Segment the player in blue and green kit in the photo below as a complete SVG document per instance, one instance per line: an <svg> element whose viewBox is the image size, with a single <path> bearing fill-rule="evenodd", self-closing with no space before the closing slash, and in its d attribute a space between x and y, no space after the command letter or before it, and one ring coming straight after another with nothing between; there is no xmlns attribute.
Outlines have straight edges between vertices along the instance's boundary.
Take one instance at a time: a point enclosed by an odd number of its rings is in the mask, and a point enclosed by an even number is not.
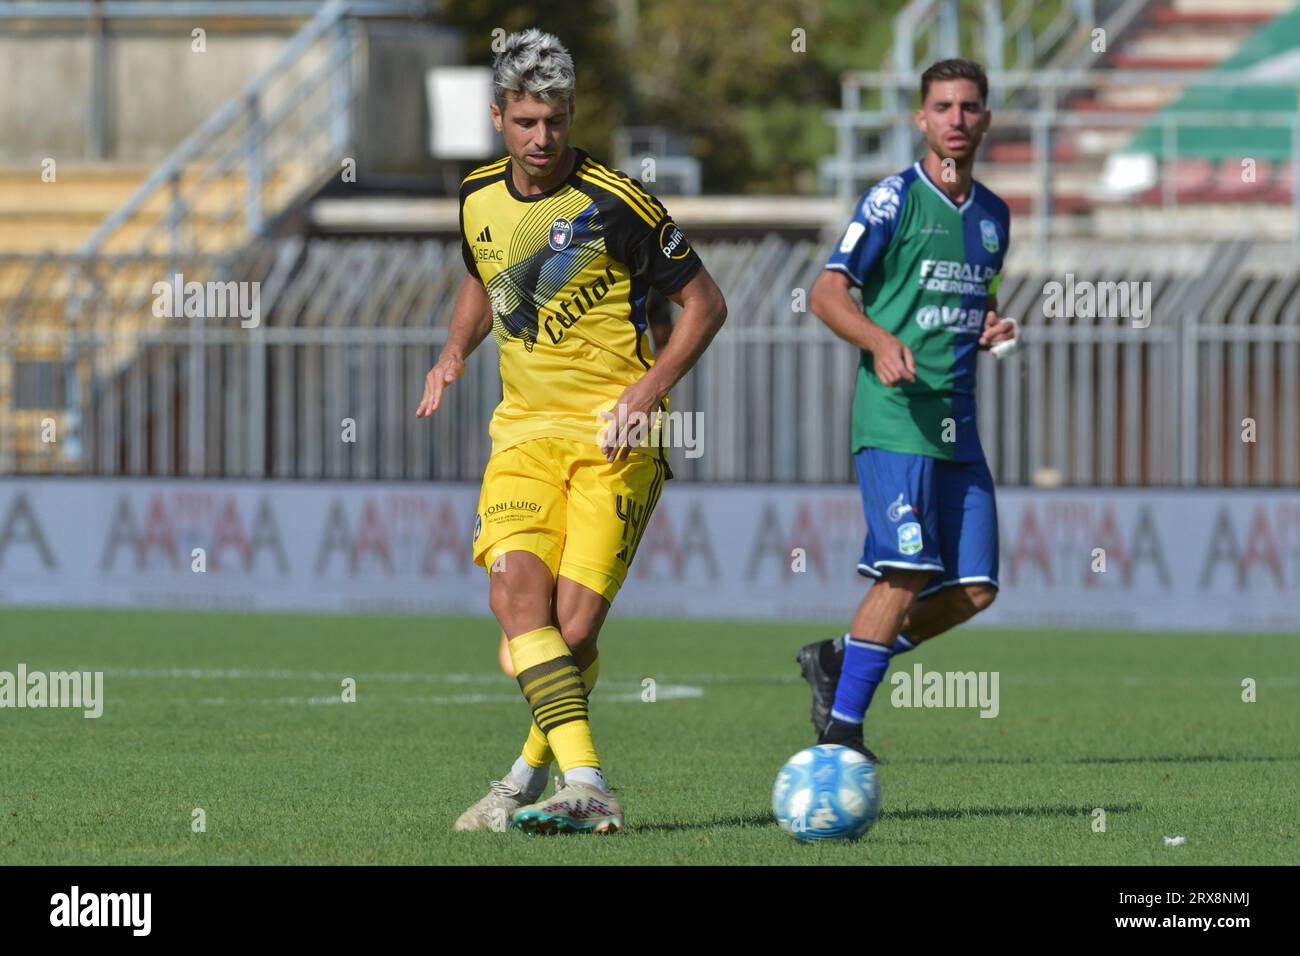
<svg viewBox="0 0 1300 956"><path fill-rule="evenodd" d="M978 64L954 58L934 64L923 74L916 123L928 142L924 159L867 190L811 294L811 308L835 333L861 349L852 414L852 445L868 530L859 572L876 580L842 638L805 645L796 657L813 689L813 722L821 743L845 744L876 760L863 741L863 721L873 693L887 671L891 657L966 620L991 604L997 592L998 538L993 485L976 430L974 395L977 351L991 349L999 356L1015 346L1016 323L998 316L996 293L1010 234L1008 205L972 177L975 153L988 126L987 79ZM854 286L861 289L862 307L849 296Z"/></svg>

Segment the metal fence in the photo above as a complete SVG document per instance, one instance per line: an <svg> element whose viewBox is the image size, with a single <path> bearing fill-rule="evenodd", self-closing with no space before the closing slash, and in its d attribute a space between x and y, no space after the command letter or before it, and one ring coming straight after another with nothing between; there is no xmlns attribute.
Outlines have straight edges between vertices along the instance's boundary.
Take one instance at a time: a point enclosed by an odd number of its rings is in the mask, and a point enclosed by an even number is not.
<svg viewBox="0 0 1300 956"><path fill-rule="evenodd" d="M432 422L413 418L427 371L443 338L464 269L457 244L428 240L306 240L294 237L194 264L198 274L260 285L260 321L247 328L237 319L159 316L155 283L169 282L177 262L168 256L0 259L0 297L9 303L0 330L0 471L329 479L477 480L489 452L487 422L500 395L495 345L485 341ZM1025 348L1003 362L981 356L977 395L980 432L995 476L1003 483L1058 482L1074 485L1300 485L1300 282L1291 245L1244 242L1135 244L1075 240L1042 249L1013 247L1000 293L1004 313L1023 320ZM682 478L710 481L836 482L850 478L849 423L857 353L827 331L805 306L826 252L818 243L768 237L760 241L700 243L700 253L728 297L729 321L700 364L672 394L675 409L700 415L702 456L671 449L674 471ZM1151 324L1116 315L1097 318L1042 314L1049 282L1150 283ZM70 289L89 290L68 309L59 301Z"/></svg>

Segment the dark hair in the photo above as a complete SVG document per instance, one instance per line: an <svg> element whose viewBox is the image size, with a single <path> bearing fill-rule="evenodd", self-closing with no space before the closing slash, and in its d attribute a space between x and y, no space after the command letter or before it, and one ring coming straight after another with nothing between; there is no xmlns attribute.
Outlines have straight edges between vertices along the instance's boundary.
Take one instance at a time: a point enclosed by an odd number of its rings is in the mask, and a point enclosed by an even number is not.
<svg viewBox="0 0 1300 956"><path fill-rule="evenodd" d="M932 82L963 79L973 81L978 87L982 102L988 104L988 80L983 68L975 62L960 58L952 58L934 63L922 74L920 90L923 105Z"/></svg>

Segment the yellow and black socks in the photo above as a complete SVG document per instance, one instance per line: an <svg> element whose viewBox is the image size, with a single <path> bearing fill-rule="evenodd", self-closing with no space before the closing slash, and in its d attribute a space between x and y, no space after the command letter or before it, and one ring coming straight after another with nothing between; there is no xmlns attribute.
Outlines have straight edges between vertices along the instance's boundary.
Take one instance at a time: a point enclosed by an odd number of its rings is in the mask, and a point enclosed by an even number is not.
<svg viewBox="0 0 1300 956"><path fill-rule="evenodd" d="M536 728L548 743L563 773L578 767L600 768L588 720L587 688L558 629L548 626L516 636L508 644L520 687L533 713Z"/></svg>
<svg viewBox="0 0 1300 956"><path fill-rule="evenodd" d="M530 727L529 733L522 749L521 759L531 768L540 769L547 768L555 756L545 734L534 721ZM598 655L580 674L586 695L589 698L599 676L600 659Z"/></svg>

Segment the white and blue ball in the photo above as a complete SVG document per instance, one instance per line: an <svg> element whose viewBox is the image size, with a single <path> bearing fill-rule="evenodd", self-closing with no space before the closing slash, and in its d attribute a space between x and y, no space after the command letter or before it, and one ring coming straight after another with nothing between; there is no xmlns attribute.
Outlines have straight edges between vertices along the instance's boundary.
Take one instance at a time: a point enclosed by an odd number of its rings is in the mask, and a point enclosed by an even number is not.
<svg viewBox="0 0 1300 956"><path fill-rule="evenodd" d="M773 788L773 812L780 827L802 842L830 840L857 840L869 830L879 815L881 800L879 780L870 762L854 749L839 745L816 745L794 754L779 772Z"/></svg>

